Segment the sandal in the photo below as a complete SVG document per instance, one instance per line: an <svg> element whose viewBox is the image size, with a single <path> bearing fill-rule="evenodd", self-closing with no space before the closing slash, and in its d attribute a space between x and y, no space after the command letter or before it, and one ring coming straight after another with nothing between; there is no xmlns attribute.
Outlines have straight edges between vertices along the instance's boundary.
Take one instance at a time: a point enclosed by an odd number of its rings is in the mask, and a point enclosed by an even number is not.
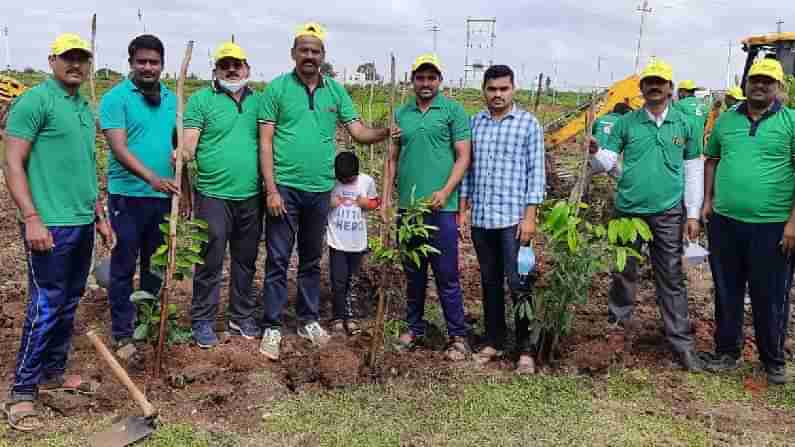
<svg viewBox="0 0 795 447"><path fill-rule="evenodd" d="M495 359L503 355L503 351L498 350L491 346L485 346L476 353L472 355L473 359L477 364L482 365L486 364Z"/></svg>
<svg viewBox="0 0 795 447"><path fill-rule="evenodd" d="M361 333L361 329L357 321L353 319L343 321L343 325L345 330L348 336L353 336L357 335Z"/></svg>
<svg viewBox="0 0 795 447"><path fill-rule="evenodd" d="M451 337L446 349L445 354L446 359L453 362L457 362L466 360L471 357L472 354L465 337L457 336Z"/></svg>
<svg viewBox="0 0 795 447"><path fill-rule="evenodd" d="M35 407L34 401L11 401L9 402L3 402L0 409L7 419L9 426L16 430L24 432L32 432L42 428L44 426ZM20 405L29 405L30 409L13 410ZM31 424L26 424L26 420L28 422L35 421Z"/></svg>
<svg viewBox="0 0 795 447"><path fill-rule="evenodd" d="M94 381L83 381L80 375L71 375L67 376L62 376L58 378L39 385L39 392L44 393L67 392L84 395L94 395L99 387L99 383Z"/></svg>
<svg viewBox="0 0 795 447"><path fill-rule="evenodd" d="M523 353L524 354L520 354L519 359L518 359L515 372L519 375L531 375L535 374L535 363L532 355Z"/></svg>

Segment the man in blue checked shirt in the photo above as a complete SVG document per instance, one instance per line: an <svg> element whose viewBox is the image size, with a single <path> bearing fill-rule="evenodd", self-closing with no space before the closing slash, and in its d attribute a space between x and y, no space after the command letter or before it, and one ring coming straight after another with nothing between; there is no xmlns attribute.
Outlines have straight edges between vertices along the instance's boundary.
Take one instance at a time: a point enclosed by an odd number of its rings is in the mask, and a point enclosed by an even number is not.
<svg viewBox="0 0 795 447"><path fill-rule="evenodd" d="M520 294L521 283L517 269L519 247L531 244L536 231L536 207L543 201L545 188L544 145L543 131L537 119L530 113L517 107L513 102L514 84L514 72L506 65L494 65L485 72L483 87L487 108L471 118L472 140L472 163L460 190L460 209L463 217L465 210L471 209L472 228L471 235L480 265L486 333L486 343L475 355L476 362L484 364L501 355L505 342L506 324L504 314L504 277L508 278L508 285L514 300L527 298L528 294ZM533 347L528 318L517 318L515 323L518 354L517 373L530 374L534 373Z"/></svg>

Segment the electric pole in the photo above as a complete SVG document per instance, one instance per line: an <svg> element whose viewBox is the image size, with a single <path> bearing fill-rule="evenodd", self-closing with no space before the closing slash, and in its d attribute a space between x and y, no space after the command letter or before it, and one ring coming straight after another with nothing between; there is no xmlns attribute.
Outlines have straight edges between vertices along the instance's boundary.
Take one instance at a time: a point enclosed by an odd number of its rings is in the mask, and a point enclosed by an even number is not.
<svg viewBox="0 0 795 447"><path fill-rule="evenodd" d="M639 34L637 48L636 52L635 67L635 73L637 74L639 70L641 46L643 34L645 23L645 18L647 13L651 13L652 9L648 5L648 0L644 0L643 5L638 7L637 10L641 14L641 18Z"/></svg>
<svg viewBox="0 0 795 447"><path fill-rule="evenodd" d="M143 32L146 33L147 31L145 22L143 20L143 14L142 9L139 8L138 11L138 19L143 28Z"/></svg>
<svg viewBox="0 0 795 447"><path fill-rule="evenodd" d="M5 38L5 48L6 70L10 72L11 66L10 50L9 39L9 29L7 25L3 29L3 34Z"/></svg>
<svg viewBox="0 0 795 447"><path fill-rule="evenodd" d="M726 74L727 88L731 88L732 87L731 80L731 68L732 46L732 41L729 41L728 46L728 52L727 65Z"/></svg>
<svg viewBox="0 0 795 447"><path fill-rule="evenodd" d="M777 25L777 33L779 33L779 35L782 31L782 26L784 22L782 18L779 18L776 23Z"/></svg>

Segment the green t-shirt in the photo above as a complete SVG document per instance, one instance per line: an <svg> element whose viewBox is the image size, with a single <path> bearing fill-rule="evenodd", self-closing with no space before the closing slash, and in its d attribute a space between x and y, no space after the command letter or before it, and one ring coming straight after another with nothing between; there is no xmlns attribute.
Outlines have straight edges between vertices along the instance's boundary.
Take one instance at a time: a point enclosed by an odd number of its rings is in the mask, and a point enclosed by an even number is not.
<svg viewBox="0 0 795 447"><path fill-rule="evenodd" d="M607 144L604 148L623 155L623 174L618 183L617 188L616 208L620 211L629 214L646 215L659 213L672 208L683 200L684 190L684 161L698 158L701 154L703 145L702 138L696 136L691 120L686 117L674 107L669 107L665 119L659 128L644 108L626 114L614 126Z"/></svg>
<svg viewBox="0 0 795 447"><path fill-rule="evenodd" d="M322 192L331 191L335 185L334 160L336 153L336 130L338 121L345 125L359 118L348 93L340 83L324 75L321 82L312 93L294 72L281 75L268 84L262 98L258 118L260 123L272 124L276 127L273 142L274 172L275 182L280 185L307 192Z"/></svg>
<svg viewBox="0 0 795 447"><path fill-rule="evenodd" d="M745 103L736 108L725 112L717 120L705 152L708 157L720 159L715 173L713 210L720 214L742 222L755 223L774 223L787 221L791 212L795 190L795 167L792 160L795 155L795 112L777 103L757 123L752 123L747 114L747 107Z"/></svg>
<svg viewBox="0 0 795 447"><path fill-rule="evenodd" d="M694 122L694 130L697 136L700 136L703 141L704 130L709 112L709 108L704 102L704 101L694 96L692 96L677 101L673 103L675 108L676 108Z"/></svg>
<svg viewBox="0 0 795 447"><path fill-rule="evenodd" d="M433 193L443 188L448 180L456 160L455 142L471 140L470 120L461 104L438 93L427 112L423 113L417 106L415 96L395 112L396 123L401 130L400 151L398 165L397 188L399 196L399 208L406 208L410 206L413 188L416 200L430 198ZM443 211L458 211L458 189L456 188L444 206Z"/></svg>
<svg viewBox="0 0 795 447"><path fill-rule="evenodd" d="M160 106L153 106L147 103L137 86L129 78L115 86L102 97L99 110L100 125L103 130L114 129L124 129L127 134L127 144L129 151L144 165L161 178L174 178L174 169L171 163L171 154L173 150L172 137L175 128L177 97L164 84L160 84L161 100ZM110 149L108 160L108 191L113 194L135 197L144 197L165 198L170 196L155 190L146 182L137 176L118 161Z"/></svg>
<svg viewBox="0 0 795 447"><path fill-rule="evenodd" d="M260 190L257 120L259 110L261 94L247 88L239 104L227 93L213 85L200 90L192 95L187 104L184 120L184 129L199 129L201 133L196 150L196 159L198 171L197 190L204 195L215 198L233 200L241 200L250 198L258 194Z"/></svg>
<svg viewBox="0 0 795 447"><path fill-rule="evenodd" d="M620 114L611 112L595 120L592 129L592 135L597 140L599 147L603 147L606 145L614 125L623 116Z"/></svg>
<svg viewBox="0 0 795 447"><path fill-rule="evenodd" d="M45 226L73 226L91 224L95 219L95 205L97 197L97 181L95 143L96 132L94 116L87 101L81 95L70 96L58 81L51 78L26 92L15 101L11 108L7 123L7 135L32 142L26 169L28 181L34 205Z"/></svg>

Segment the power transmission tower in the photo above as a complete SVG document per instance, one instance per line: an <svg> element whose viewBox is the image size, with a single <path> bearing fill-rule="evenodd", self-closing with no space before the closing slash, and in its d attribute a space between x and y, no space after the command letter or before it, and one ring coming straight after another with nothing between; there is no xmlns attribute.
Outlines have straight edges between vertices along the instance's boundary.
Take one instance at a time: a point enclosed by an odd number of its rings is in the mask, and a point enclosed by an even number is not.
<svg viewBox="0 0 795 447"><path fill-rule="evenodd" d="M438 23L435 19L428 19L425 23L427 31L433 32L433 53L437 55L437 49L438 39L437 35L440 30L440 27Z"/></svg>
<svg viewBox="0 0 795 447"><path fill-rule="evenodd" d="M638 7L637 10L641 14L641 18L639 34L635 62L635 73L638 73L639 70L640 60L641 45L645 23L645 18L647 13L651 13L652 9L648 5L648 0L644 0L643 5Z"/></svg>
<svg viewBox="0 0 795 447"><path fill-rule="evenodd" d="M490 67L493 63L493 56L495 47L496 33L496 18L467 18L466 23L466 28L467 32L464 74L464 87L469 87L469 81L474 81L475 85L479 83L486 68Z"/></svg>

